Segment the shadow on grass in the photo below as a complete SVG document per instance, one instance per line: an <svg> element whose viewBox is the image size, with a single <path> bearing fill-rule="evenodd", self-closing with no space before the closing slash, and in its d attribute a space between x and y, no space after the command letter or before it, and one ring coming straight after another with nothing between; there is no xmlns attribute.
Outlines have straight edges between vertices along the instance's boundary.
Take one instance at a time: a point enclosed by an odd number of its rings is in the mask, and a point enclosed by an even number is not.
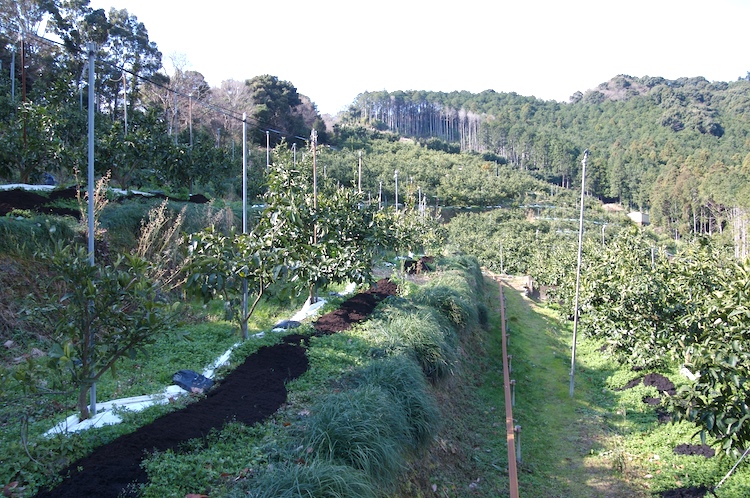
<svg viewBox="0 0 750 498"><path fill-rule="evenodd" d="M572 323L561 322L552 311L523 296L519 287L513 287L514 282L503 282L509 338L508 350L511 357L511 379L516 380L514 415L515 423L522 427L520 441L522 459L519 468L520 493L527 496L626 497L647 496L642 490L628 482L620 471L624 469L623 452L619 450L612 423L615 398L604 386L606 380L615 371L613 366L604 361L598 361L592 344L577 343L574 396L570 397ZM499 408L504 407L502 381L501 332L499 312L496 307L490 320L492 327L487 345L492 364L487 365L483 392ZM499 304L499 288L495 283L494 300Z"/></svg>

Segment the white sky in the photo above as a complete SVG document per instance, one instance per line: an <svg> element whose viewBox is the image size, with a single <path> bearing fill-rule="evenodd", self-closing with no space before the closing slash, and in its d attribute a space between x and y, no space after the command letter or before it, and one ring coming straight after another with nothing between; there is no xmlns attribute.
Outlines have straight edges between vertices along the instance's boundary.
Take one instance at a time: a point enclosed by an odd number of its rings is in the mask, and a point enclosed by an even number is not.
<svg viewBox="0 0 750 498"><path fill-rule="evenodd" d="M750 71L747 24L750 19L750 0L631 0L616 3L597 0L459 0L448 3L423 0L382 0L367 2L352 0L285 1L261 0L90 0L91 7L125 9L146 25L150 39L158 45L169 73L169 55L184 55L190 69L202 73L210 85L217 86L225 79L245 80L266 73L292 83L300 93L309 96L321 114L342 111L362 92L385 90L469 91L476 93L489 89L566 102L575 91L585 91L620 74L675 78L702 76L711 81L733 81Z"/></svg>

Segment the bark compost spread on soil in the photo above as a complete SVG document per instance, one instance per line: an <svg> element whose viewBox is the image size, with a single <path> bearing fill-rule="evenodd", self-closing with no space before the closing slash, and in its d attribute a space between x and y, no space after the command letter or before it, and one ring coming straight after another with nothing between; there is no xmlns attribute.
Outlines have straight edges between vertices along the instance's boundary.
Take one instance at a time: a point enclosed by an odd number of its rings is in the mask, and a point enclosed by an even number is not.
<svg viewBox="0 0 750 498"><path fill-rule="evenodd" d="M703 486L698 487L688 487L678 488L671 490L666 491L659 493L659 496L663 498L702 498L706 496L708 492L707 488Z"/></svg>
<svg viewBox="0 0 750 498"><path fill-rule="evenodd" d="M57 207L54 203L59 200L76 201L76 187L69 187L64 189L55 189L44 195L31 191L20 189L0 190L0 216L4 216L15 209L34 211L43 214L80 217L80 210L71 208ZM190 194L188 201L194 203L207 203L209 199L201 194ZM145 195L150 198L169 199L171 198L159 192L152 192ZM128 198L145 197L138 194L132 193L120 196L117 200L121 201Z"/></svg>
<svg viewBox="0 0 750 498"><path fill-rule="evenodd" d="M656 388L659 393L663 393L672 396L676 394L676 390L674 384L666 377L657 373L650 373L642 377L637 378L627 383L621 390L629 389L638 385L642 382L644 386L652 386ZM702 487L686 487L669 490L659 493L662 498L703 498L708 492L708 488ZM702 445L680 444L673 449L674 454L681 455L700 455L711 459L715 454L715 450L707 445ZM671 420L671 416L660 407L656 409L658 420L663 423ZM644 403L654 406L659 406L662 400L658 397L653 397L647 396L643 398Z"/></svg>
<svg viewBox="0 0 750 498"><path fill-rule="evenodd" d="M146 483L147 475L140 465L143 458L153 451L178 450L180 445L190 439L205 437L212 428L220 428L226 423L233 420L250 425L261 421L274 413L286 400L287 394L285 382L297 378L307 370L308 362L302 342L303 337L297 334L286 336L283 343L262 348L230 373L202 399L180 410L167 414L151 423L94 450L90 455L75 462L60 473L66 478L55 488L37 493L37 498L121 497L130 483ZM319 318L314 324L317 336L349 329L354 323L366 319L383 298L397 293L397 286L384 278L366 292L356 294L344 302L341 307Z"/></svg>
<svg viewBox="0 0 750 498"><path fill-rule="evenodd" d="M666 377L657 373L649 373L643 377L637 378L629 382L622 388L619 390L625 390L634 387L642 382L646 386L652 386L656 388L659 393L666 393L670 395L675 395L676 391L674 384Z"/></svg>
<svg viewBox="0 0 750 498"><path fill-rule="evenodd" d="M673 450L674 454L679 455L698 455L710 458L715 456L715 450L709 446L704 444L699 445L685 444L687 443L676 446Z"/></svg>

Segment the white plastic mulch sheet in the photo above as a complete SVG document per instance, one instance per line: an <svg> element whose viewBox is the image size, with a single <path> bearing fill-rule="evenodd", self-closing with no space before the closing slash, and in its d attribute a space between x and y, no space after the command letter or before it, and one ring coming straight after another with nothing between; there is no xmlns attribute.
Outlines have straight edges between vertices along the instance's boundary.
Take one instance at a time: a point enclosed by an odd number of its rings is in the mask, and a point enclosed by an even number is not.
<svg viewBox="0 0 750 498"><path fill-rule="evenodd" d="M158 394L145 395L119 399L96 404L97 415L81 422L77 414L72 415L49 430L43 435L48 436L62 433L77 432L91 428L120 423L122 419L114 411L125 410L137 412L155 404L167 403L170 399L188 393L177 385L170 385ZM300 322L316 314L326 303L325 299L320 299L313 304L306 302L302 309L295 314L290 320ZM239 343L233 346L219 357L203 371L203 376L212 379L217 369L228 362L232 351ZM351 294L357 286L350 283L341 295ZM263 337L264 332L260 332L252 337ZM278 328L273 331L283 331L287 329Z"/></svg>

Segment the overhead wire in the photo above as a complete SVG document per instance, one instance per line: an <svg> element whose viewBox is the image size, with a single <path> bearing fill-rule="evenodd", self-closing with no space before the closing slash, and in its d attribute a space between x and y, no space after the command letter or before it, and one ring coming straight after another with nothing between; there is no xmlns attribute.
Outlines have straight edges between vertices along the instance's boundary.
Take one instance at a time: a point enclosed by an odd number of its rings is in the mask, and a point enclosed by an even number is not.
<svg viewBox="0 0 750 498"><path fill-rule="evenodd" d="M279 135L283 138L292 138L305 141L310 139L291 134L285 131L273 129L256 118L249 116L245 113L245 117L243 121L243 113L215 104L198 99L194 99L192 103L216 113L237 121L242 122L254 123L257 128L261 131L268 131ZM177 97L186 98L191 98L191 96L173 87L165 85L131 70L122 65L119 65L103 59L97 58L95 63L101 67L104 66L129 74L138 80L147 83L163 90ZM69 48L62 43L34 33L26 33L25 35L30 36L39 41L49 46L62 49L70 52ZM88 56L87 51L78 47L76 50L77 55ZM151 43L147 38L137 36L136 38ZM25 34L18 32L19 37Z"/></svg>

